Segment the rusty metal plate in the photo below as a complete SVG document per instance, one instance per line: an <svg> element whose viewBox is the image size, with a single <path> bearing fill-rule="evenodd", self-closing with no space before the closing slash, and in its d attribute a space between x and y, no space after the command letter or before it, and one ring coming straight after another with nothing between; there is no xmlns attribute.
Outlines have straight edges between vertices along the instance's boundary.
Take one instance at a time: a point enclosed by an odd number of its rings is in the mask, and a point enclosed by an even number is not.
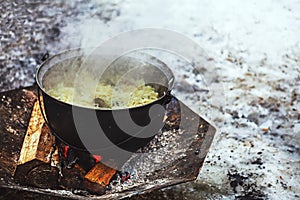
<svg viewBox="0 0 300 200"><path fill-rule="evenodd" d="M104 195L92 195L86 192L74 190L54 189L44 189L33 187L19 185L15 183L12 176L16 167L22 144L25 134L31 111L36 100L35 86L6 92L0 94L0 161L0 189L1 195L5 195L9 197L16 195L25 197L32 196L36 198L47 198L87 199L102 199L115 198L120 199L150 192L154 190L186 182L195 180L203 164L205 157L212 142L215 132L215 128L174 97L168 106L165 121L165 125L160 133L145 147L137 152L140 154L133 155L123 167L124 171L129 171L133 174L128 181L122 184L111 185Z"/></svg>

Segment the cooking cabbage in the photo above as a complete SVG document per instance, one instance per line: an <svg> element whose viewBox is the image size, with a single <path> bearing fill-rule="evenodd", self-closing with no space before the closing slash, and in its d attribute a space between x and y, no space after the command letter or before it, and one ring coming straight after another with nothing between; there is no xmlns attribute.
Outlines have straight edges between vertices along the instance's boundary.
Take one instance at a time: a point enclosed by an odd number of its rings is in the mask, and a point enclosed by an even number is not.
<svg viewBox="0 0 300 200"><path fill-rule="evenodd" d="M47 90L47 93L51 96L59 100L67 103L74 104L91 107L112 108L123 108L134 107L144 105L154 101L158 99L158 94L153 87L149 85L145 85L142 80L137 80L133 81L127 81L126 84L117 87L110 84L100 83L96 86L96 89L94 93L93 92L89 93L92 95L81 95L75 91L73 87L65 86L62 82L61 84L57 84L52 88Z"/></svg>

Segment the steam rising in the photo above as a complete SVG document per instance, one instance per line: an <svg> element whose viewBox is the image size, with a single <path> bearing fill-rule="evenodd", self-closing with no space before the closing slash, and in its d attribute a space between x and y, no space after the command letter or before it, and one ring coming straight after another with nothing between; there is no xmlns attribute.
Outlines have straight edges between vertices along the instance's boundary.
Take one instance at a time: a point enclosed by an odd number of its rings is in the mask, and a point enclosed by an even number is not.
<svg viewBox="0 0 300 200"><path fill-rule="evenodd" d="M71 15L65 19L61 19L60 26L60 37L59 41L53 44L49 44L48 49L50 53L54 55L59 52L64 51L68 49L81 48L87 49L95 47L113 35L110 24L111 20L115 20L120 14L119 8L123 0L106 0L102 1L98 0L92 0L87 2L79 1L67 1L65 6L80 12L75 16Z"/></svg>

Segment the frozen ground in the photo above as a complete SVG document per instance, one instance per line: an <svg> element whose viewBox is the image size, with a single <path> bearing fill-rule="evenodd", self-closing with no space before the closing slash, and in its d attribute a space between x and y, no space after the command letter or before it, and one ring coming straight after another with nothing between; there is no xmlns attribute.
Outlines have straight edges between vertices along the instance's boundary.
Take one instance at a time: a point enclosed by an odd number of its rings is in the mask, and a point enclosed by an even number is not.
<svg viewBox="0 0 300 200"><path fill-rule="evenodd" d="M214 68L204 72L204 79L210 79L223 85L225 96L221 95L207 87L210 92L202 94L208 99L201 98L197 103L194 97L185 99L187 104L217 127L218 131L197 182L182 185L152 193L160 198L195 199L203 198L210 199L300 199L300 191L300 67L300 0L267 0L261 1L257 0L241 1L236 0L222 1L211 0L171 1L148 0L144 1L123 0L119 1L71 1L64 3L52 1L36 5L26 4L34 11L40 10L41 13L35 12L28 33L33 38L33 42L24 41L13 46L3 42L5 38L12 38L11 27L15 27L15 38L21 38L17 33L22 24L9 26L5 22L9 17L10 9L15 9L11 1L1 1L1 53L1 91L33 83L34 64L39 63L40 55L47 51L51 54L67 48L91 44L102 41L120 32L146 27L165 28L179 32L191 38L206 51L208 60L214 63ZM33 34L37 21L42 16L48 20L39 22L45 29L39 34ZM196 84L189 74L178 80L180 85L187 82ZM215 104L210 99L218 95L222 97L222 103ZM193 95L183 89L178 93L184 97ZM19 55L24 55L25 64L21 62ZM181 73L188 71L182 66ZM28 13L24 13L25 18L30 18ZM6 10L7 4L11 4L11 8ZM58 28L60 34L54 36Z"/></svg>
<svg viewBox="0 0 300 200"><path fill-rule="evenodd" d="M233 197L246 198L299 199L300 175L299 171L300 165L299 152L300 138L299 90L300 80L300 11L300 1L273 1L190 1L185 3L181 1L166 1L162 4L158 1L148 1L142 4L135 1L123 2L124 8L120 17L116 21L122 21L128 28L160 27L166 28L180 32L194 39L207 53L209 57L215 61L215 74L211 74L223 83L225 94L224 103L221 108L208 105L205 110L200 104L199 111L200 115L205 116L218 127L218 132L197 183L192 186L187 184L187 189L182 189L179 185L178 189L171 189L187 197L235 198ZM211 197L204 188L209 188L209 193L214 193Z"/></svg>

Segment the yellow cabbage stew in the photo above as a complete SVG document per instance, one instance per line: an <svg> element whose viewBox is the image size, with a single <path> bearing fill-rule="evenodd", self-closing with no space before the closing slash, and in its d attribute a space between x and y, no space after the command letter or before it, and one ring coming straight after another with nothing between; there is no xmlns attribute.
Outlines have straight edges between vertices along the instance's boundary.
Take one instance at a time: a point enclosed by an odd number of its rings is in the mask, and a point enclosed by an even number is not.
<svg viewBox="0 0 300 200"><path fill-rule="evenodd" d="M145 85L142 80L138 80L133 83L124 84L126 85L116 87L112 85L108 84L101 83L97 85L94 94L91 91L91 96L87 95L78 95L74 96L75 92L74 88L66 86L62 83L61 84L57 84L52 88L47 90L47 93L51 96L59 100L67 103L97 108L127 108L139 106L147 104L154 101L158 99L158 94L152 86Z"/></svg>

